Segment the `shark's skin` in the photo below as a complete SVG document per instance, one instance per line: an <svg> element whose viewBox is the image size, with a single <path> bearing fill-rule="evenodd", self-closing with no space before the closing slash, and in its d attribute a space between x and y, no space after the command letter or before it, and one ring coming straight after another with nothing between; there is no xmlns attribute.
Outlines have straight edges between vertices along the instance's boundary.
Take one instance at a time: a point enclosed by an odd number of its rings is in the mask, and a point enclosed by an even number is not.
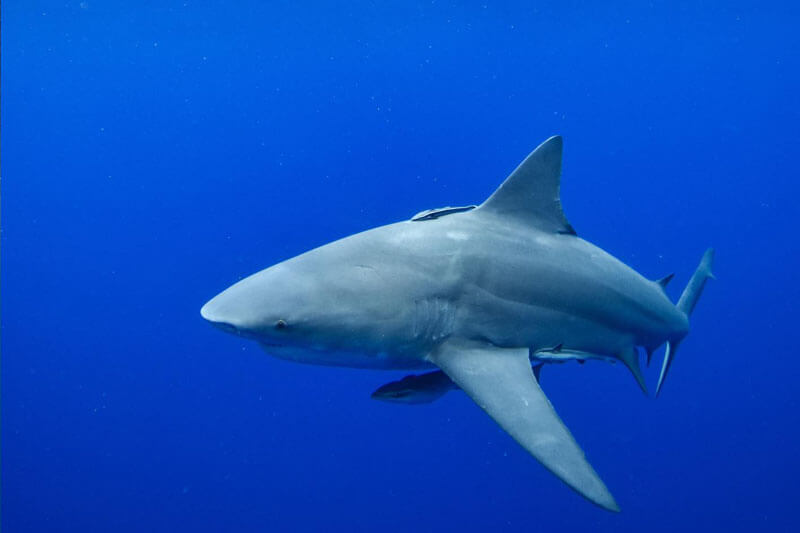
<svg viewBox="0 0 800 533"><path fill-rule="evenodd" d="M593 244L577 237L561 211L559 188L562 142L555 136L538 147L487 201L477 208L455 208L439 214L424 211L416 219L379 227L328 244L249 276L216 296L200 310L203 317L224 330L257 340L271 355L304 363L382 369L440 368L524 447L567 484L598 506L617 511L617 504L549 404L532 373L528 354L557 347L566 352L623 360L644 389L636 347L641 346L650 351L667 341L676 345L688 332L688 312L673 305L658 282L650 281ZM688 297L693 308L711 266L708 258L702 279Z"/></svg>

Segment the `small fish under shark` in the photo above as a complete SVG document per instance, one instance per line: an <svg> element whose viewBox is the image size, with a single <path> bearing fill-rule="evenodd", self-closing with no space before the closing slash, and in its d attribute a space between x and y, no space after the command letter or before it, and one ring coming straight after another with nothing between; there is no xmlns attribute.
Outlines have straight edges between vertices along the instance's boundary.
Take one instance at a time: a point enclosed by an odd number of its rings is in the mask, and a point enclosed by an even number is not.
<svg viewBox="0 0 800 533"><path fill-rule="evenodd" d="M456 390L460 388L443 371L439 370L419 375L414 374L406 376L399 380L387 383L374 391L371 396L374 399L387 402L407 404L420 404L433 402L451 390ZM582 363L590 359L597 359L604 360L614 363L616 359L580 352L574 352L564 351L561 345L551 349L530 353L533 374L538 383L541 383L541 371L545 363L560 363L572 360Z"/></svg>
<svg viewBox="0 0 800 533"><path fill-rule="evenodd" d="M429 369L434 371L386 385L379 398L395 394L397 401L431 401L455 387L460 388L541 464L579 494L604 509L619 512L619 506L549 402L538 383L541 365L571 359L599 358L623 362L646 394L645 379L639 363L639 346L650 356L663 344L667 345L655 393L659 395L678 348L689 332L689 318L712 272L713 250L707 250L676 305L671 302L663 289L671 276L652 282L598 247L578 237L563 212L559 195L563 140L556 135L537 147L483 204L426 210L407 220L346 237L260 271L232 285L203 306L200 315L220 329L257 342L272 356L303 363L381 369Z"/></svg>

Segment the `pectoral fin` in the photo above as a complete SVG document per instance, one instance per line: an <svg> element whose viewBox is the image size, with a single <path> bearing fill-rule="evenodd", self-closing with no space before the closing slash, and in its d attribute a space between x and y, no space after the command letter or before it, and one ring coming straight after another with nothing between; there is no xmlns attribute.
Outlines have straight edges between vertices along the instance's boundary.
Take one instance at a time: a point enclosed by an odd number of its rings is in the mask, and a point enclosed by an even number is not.
<svg viewBox="0 0 800 533"><path fill-rule="evenodd" d="M582 451L556 413L535 379L529 362L527 349L503 349L486 345L461 345L453 343L447 343L430 356L430 360L439 367L506 431L549 470L568 485L590 501L608 510L619 511L619 507L602 481L587 461Z"/></svg>

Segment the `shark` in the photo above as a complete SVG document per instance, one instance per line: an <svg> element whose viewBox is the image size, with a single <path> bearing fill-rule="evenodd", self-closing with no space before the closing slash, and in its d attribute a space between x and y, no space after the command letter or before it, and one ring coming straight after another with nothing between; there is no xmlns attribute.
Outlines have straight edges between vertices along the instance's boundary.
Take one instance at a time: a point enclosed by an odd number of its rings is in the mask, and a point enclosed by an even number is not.
<svg viewBox="0 0 800 533"><path fill-rule="evenodd" d="M679 346L689 333L689 318L712 272L713 250L708 248L676 305L663 290L672 277L651 281L597 246L579 237L563 212L560 196L563 142L559 135L539 144L481 205L427 209L407 220L364 231L327 244L245 277L208 301L199 311L204 319L224 331L256 342L270 355L299 363L393 370L428 370L433 373L390 383L372 397L417 403L431 401L458 387L543 466L580 495L603 509L618 512L620 507L546 397L539 383L540 365L587 359L621 361L646 394L646 385L639 361L641 349L649 359L660 346L667 345L655 394L661 391Z"/></svg>

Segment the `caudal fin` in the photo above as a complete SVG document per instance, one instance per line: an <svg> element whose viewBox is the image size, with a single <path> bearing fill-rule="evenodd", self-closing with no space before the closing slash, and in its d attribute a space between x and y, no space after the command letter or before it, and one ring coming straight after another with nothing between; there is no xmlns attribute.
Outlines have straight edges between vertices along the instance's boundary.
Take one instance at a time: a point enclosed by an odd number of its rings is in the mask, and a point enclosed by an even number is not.
<svg viewBox="0 0 800 533"><path fill-rule="evenodd" d="M714 250L710 247L704 254L695 272L681 295L676 307L688 317L690 316L696 305L702 293L706 282L709 278L715 279L712 270L714 255ZM664 381L674 359L675 354L682 339L675 339L667 342L666 350L657 386L655 395L658 396L661 390Z"/></svg>

